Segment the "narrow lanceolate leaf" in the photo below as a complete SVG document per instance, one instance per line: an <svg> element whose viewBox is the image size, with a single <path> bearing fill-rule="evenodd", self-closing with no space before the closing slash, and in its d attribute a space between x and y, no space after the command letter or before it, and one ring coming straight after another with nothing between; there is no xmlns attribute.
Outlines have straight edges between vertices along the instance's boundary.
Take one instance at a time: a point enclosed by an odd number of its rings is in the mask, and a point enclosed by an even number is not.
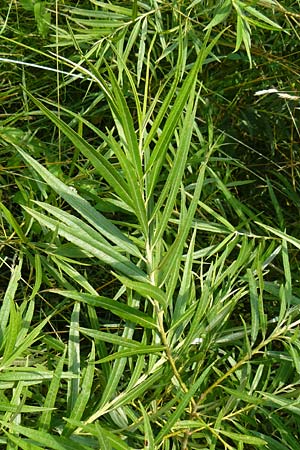
<svg viewBox="0 0 300 450"><path fill-rule="evenodd" d="M104 332L96 330L81 327L80 326L79 331L85 335L92 337L94 339L102 340L102 341L111 343L119 346L131 348L135 349L139 349L146 350L147 346L144 345L137 341L113 334L108 332Z"/></svg>
<svg viewBox="0 0 300 450"><path fill-rule="evenodd" d="M20 226L15 219L12 214L5 206L1 201L0 204L0 211L2 211L2 213L7 221L14 231L19 237L22 242L27 242L28 240L24 233L23 232Z"/></svg>
<svg viewBox="0 0 300 450"><path fill-rule="evenodd" d="M92 391L92 386L94 377L95 361L95 346L92 342L92 347L90 355L83 379L81 385L79 394L76 399L71 411L69 418L79 421L84 413L87 404L92 394L91 389ZM63 435L69 436L74 429L71 425L67 423L63 431Z"/></svg>
<svg viewBox="0 0 300 450"><path fill-rule="evenodd" d="M199 53L191 71L190 71L177 95L176 99L173 104L165 124L147 164L146 171L149 172L149 185L147 193L147 200L152 197L165 157L167 151L170 143L173 138L173 134L188 100L192 88L197 78L198 72L201 71L205 59L210 53L222 34L225 30L220 33L208 44L210 30L208 30L204 40L203 45ZM162 105L163 110L165 115L171 103L172 97L168 95L167 97L168 103ZM178 81L176 78L172 87L171 93L173 93L173 89L175 89ZM149 135L145 142L145 149L149 144L150 146Z"/></svg>
<svg viewBox="0 0 300 450"><path fill-rule="evenodd" d="M92 164L100 175L104 177L109 184L126 204L131 208L133 207L132 199L128 191L128 187L124 179L109 161L96 150L82 137L63 121L53 112L37 99L32 96L29 92L28 94L32 100L40 109L69 139L74 145ZM85 125L91 128L109 145L109 139L106 134L97 129L94 129L92 125L83 118L69 110L66 109L60 106L61 110L65 111L69 115Z"/></svg>
<svg viewBox="0 0 300 450"><path fill-rule="evenodd" d="M127 445L126 442L115 434L108 430L103 428L103 434L108 441L111 446L112 449L117 450L132 450L132 448Z"/></svg>
<svg viewBox="0 0 300 450"><path fill-rule="evenodd" d="M191 227L195 214L199 198L201 194L202 189L204 180L204 176L210 154L209 152L205 161L200 168L198 177L193 196L187 213L181 222L177 236L174 242L166 254L161 264L161 274L164 278L160 280L161 284L168 276L172 272L176 269L178 273L178 268L176 268L176 261L181 257L185 242Z"/></svg>
<svg viewBox="0 0 300 450"><path fill-rule="evenodd" d="M25 440L22 436L22 438L7 432L6 430L3 430L3 433L7 436L8 442L8 443L12 443L19 447L13 447L15 448L25 450L44 450L44 447L42 447L32 444L30 440ZM9 447L5 447L8 449L6 450L9 450Z"/></svg>
<svg viewBox="0 0 300 450"><path fill-rule="evenodd" d="M258 446L263 446L267 444L267 442L263 439L247 434L249 435L240 434L233 432L222 430L218 430L220 433L226 436L235 441L242 442L246 444Z"/></svg>
<svg viewBox="0 0 300 450"><path fill-rule="evenodd" d="M151 317L142 312L135 308L129 306L125 304L109 298L101 296L82 293L74 291L55 290L54 292L59 294L65 297L80 301L89 305L106 309L107 310L121 318L138 324L146 328L156 328L156 324L155 320Z"/></svg>
<svg viewBox="0 0 300 450"><path fill-rule="evenodd" d="M232 7L232 3L231 0L226 0L221 4L222 5L217 7L216 11L214 12L214 16L210 23L203 29L206 30L210 29L214 27L220 23L226 20L229 15L230 15Z"/></svg>
<svg viewBox="0 0 300 450"><path fill-rule="evenodd" d="M195 89L195 83L191 86L191 91L186 113L181 130L179 143L174 160L163 189L157 201L153 214L153 218L163 205L164 205L163 211L161 215L158 227L153 240L153 248L162 236L171 217L178 193L179 188L182 181L183 175L186 168L186 162L190 146L195 115L195 109L196 105L194 105Z"/></svg>
<svg viewBox="0 0 300 450"><path fill-rule="evenodd" d="M141 181L143 177L143 173L141 156L135 131L132 117L123 93L112 71L108 65L107 67L110 78L113 93L115 102L116 109L112 108L114 113L117 118L116 124L119 130L120 139L125 141L124 144L128 158L131 162L134 168L135 173L136 171L137 180ZM120 129L119 123L122 127Z"/></svg>
<svg viewBox="0 0 300 450"><path fill-rule="evenodd" d="M25 413L29 414L49 412L50 409L45 407L34 406L28 405L12 404L8 403L1 403L0 401L0 411L3 412L21 413Z"/></svg>
<svg viewBox="0 0 300 450"><path fill-rule="evenodd" d="M130 240L122 234L120 230L107 219L98 211L89 204L85 199L78 195L75 189L68 186L60 180L30 156L23 151L22 149L18 148L19 152L29 165L30 164L39 175L48 184L88 222L104 236L115 244L120 246L123 250L140 257L140 253L138 250Z"/></svg>
<svg viewBox="0 0 300 450"><path fill-rule="evenodd" d="M260 22L255 21L255 25L259 26L263 28L274 30L278 30L278 31L282 30L282 27L278 24L270 19L270 18L263 14L252 6L247 6L246 5L245 10L248 14L253 16L260 20L258 21ZM248 21L250 16L246 16Z"/></svg>
<svg viewBox="0 0 300 450"><path fill-rule="evenodd" d="M161 366L160 368L150 375L146 374L142 375L133 387L127 390L122 392L118 395L113 398L109 403L103 401L103 406L96 411L92 416L87 419L86 423L92 423L100 417L105 414L109 411L115 410L129 403L136 401L136 399L141 398L145 392L150 389L154 389L161 380L163 376L163 371Z"/></svg>
<svg viewBox="0 0 300 450"><path fill-rule="evenodd" d="M289 242L297 248L300 249L300 240L296 239L296 238L285 233L268 225L266 225L260 222L256 222L259 226L265 229L276 236L280 238Z"/></svg>
<svg viewBox="0 0 300 450"><path fill-rule="evenodd" d="M291 400L282 396L264 392L261 393L265 399L267 404L270 405L278 407L282 410L288 411L290 413L300 416L300 408L298 400L294 402L291 402Z"/></svg>
<svg viewBox="0 0 300 450"><path fill-rule="evenodd" d="M133 289L140 294L145 297L154 299L158 301L163 307L166 307L167 305L166 299L166 295L163 291L163 290L156 286L150 283L135 281L129 279L121 276L116 275L116 276L123 284L129 288Z"/></svg>
<svg viewBox="0 0 300 450"><path fill-rule="evenodd" d="M256 282L252 273L251 269L247 269L247 274L249 282L250 301L251 309L251 344L253 345L255 342L258 335L260 329L259 316L259 306L257 289Z"/></svg>
<svg viewBox="0 0 300 450"><path fill-rule="evenodd" d="M14 299L15 294L18 287L18 284L21 277L21 271L23 259L21 258L16 266L12 269L11 274L10 280L3 299L2 304L0 311L0 347L1 347L4 334L9 318L11 303Z"/></svg>
<svg viewBox="0 0 300 450"><path fill-rule="evenodd" d="M168 419L163 427L158 434L155 439L155 444L157 445L161 443L166 435L169 434L172 428L179 419L184 412L187 406L191 401L193 397L203 382L207 375L207 373L211 370L210 366L205 369L203 373L187 392L183 395L176 408L174 412L170 415L169 415Z"/></svg>
<svg viewBox="0 0 300 450"><path fill-rule="evenodd" d="M121 147L110 133L109 140L110 146L113 151L117 157L121 166L128 184L128 192L130 193L132 200L133 209L136 215L142 230L146 236L147 234L147 220L145 204L143 197L143 179L138 179L134 171L134 167L131 162L123 151Z"/></svg>
<svg viewBox="0 0 300 450"><path fill-rule="evenodd" d="M139 48L137 66L137 85L139 86L141 78L142 70L144 63L145 52L146 46L145 44L147 35L147 29L148 17L145 17L142 22L142 29L141 36L139 44Z"/></svg>
<svg viewBox="0 0 300 450"><path fill-rule="evenodd" d="M140 348L136 348L132 350L122 350L110 355L106 357L96 361L97 363L101 364L118 359L122 358L126 358L137 355L147 355L151 353L159 353L165 350L165 347L160 345L144 345L144 346Z"/></svg>
<svg viewBox="0 0 300 450"><path fill-rule="evenodd" d="M173 324L182 317L187 308L191 286L192 280L192 268L194 260L193 259L193 254L195 242L196 234L196 230L194 230L192 237L190 242L185 264L181 283L178 295L176 301L172 320L172 324ZM178 341L178 335L176 335L179 330L175 330L175 335Z"/></svg>
<svg viewBox="0 0 300 450"><path fill-rule="evenodd" d="M143 188L142 175L137 176L135 173L135 167L131 160L113 136L109 134L108 135L93 127L90 123L66 109L62 108L65 112L86 125L102 138L115 154L125 175L121 176L119 172L98 152L55 114L36 99L31 97L37 105L58 127L90 161L94 166L97 171L101 174L129 208L130 210L134 210L145 234L147 226L146 214L142 194ZM136 253L138 248L134 247ZM114 109L117 110L116 106Z"/></svg>
<svg viewBox="0 0 300 450"><path fill-rule="evenodd" d="M115 270L120 272L130 277L140 280L144 280L146 276L143 271L136 266L127 258L118 252L111 246L107 243L106 245L92 237L85 231L86 224L79 219L66 213L61 212L60 219L66 221L66 217L68 217L68 223L63 223L55 220L29 208L25 207L23 208L41 224L62 236L82 249L110 266ZM51 212L54 211L52 206ZM49 210L49 205L46 206Z"/></svg>
<svg viewBox="0 0 300 450"><path fill-rule="evenodd" d="M71 439L67 438L63 436L57 436L49 434L43 431L33 430L35 429L11 423L6 425L8 426L11 434L7 433L8 436L13 433L20 434L30 439L36 443L42 445L42 448L47 448L53 450L90 450L90 447L85 446L78 443Z"/></svg>
<svg viewBox="0 0 300 450"><path fill-rule="evenodd" d="M61 385L63 368L65 361L66 351L66 347L62 356L59 360L49 387L46 398L44 402L44 406L49 410L44 411L41 416L39 422L39 429L42 431L47 431L50 429L52 414L55 404L57 397L58 392Z"/></svg>
<svg viewBox="0 0 300 450"><path fill-rule="evenodd" d="M69 331L68 352L68 368L69 372L75 376L68 381L68 391L67 398L68 410L69 412L73 410L76 400L79 394L80 374L80 368L81 364L80 357L80 344L79 325L80 305L79 301L74 304Z"/></svg>
<svg viewBox="0 0 300 450"><path fill-rule="evenodd" d="M2 360L4 362L9 358L14 350L20 329L21 328L22 318L19 310L17 310L15 304L12 299L10 302L10 311L9 324L8 324Z"/></svg>
<svg viewBox="0 0 300 450"><path fill-rule="evenodd" d="M144 449L147 450L151 450L155 448L153 430L152 432L151 422L150 424L149 416L146 411L141 402L140 403L140 407L142 411L144 421L145 435L145 440Z"/></svg>
<svg viewBox="0 0 300 450"><path fill-rule="evenodd" d="M37 341L42 330L47 323L51 318L51 316L49 316L45 319L30 332L26 337L14 350L12 354L8 357L6 361L0 360L0 370L4 369L5 367L9 367L10 364L16 359L35 342Z"/></svg>

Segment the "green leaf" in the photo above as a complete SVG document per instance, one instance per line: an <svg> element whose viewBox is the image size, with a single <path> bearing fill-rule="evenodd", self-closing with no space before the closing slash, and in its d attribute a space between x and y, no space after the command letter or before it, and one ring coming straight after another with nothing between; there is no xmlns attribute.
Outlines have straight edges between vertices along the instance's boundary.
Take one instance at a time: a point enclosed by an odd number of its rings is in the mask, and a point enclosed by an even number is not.
<svg viewBox="0 0 300 450"><path fill-rule="evenodd" d="M266 225L260 222L255 222L256 224L278 237L289 242L297 248L300 249L300 240L296 239L296 238L285 233L268 225Z"/></svg>
<svg viewBox="0 0 300 450"><path fill-rule="evenodd" d="M137 323L142 326L146 328L150 328L155 329L157 325L156 326L155 320L151 317L142 312L135 308L129 306L123 303L119 303L117 300L113 300L109 298L101 296L81 293L74 291L65 291L56 289L54 292L59 294L65 297L74 299L96 307L100 307L110 311L114 314L125 320L128 320L134 323Z"/></svg>
<svg viewBox="0 0 300 450"><path fill-rule="evenodd" d="M123 235L120 230L107 219L99 212L89 204L86 200L79 196L74 188L70 187L65 184L40 164L18 147L17 149L27 163L31 165L34 169L45 181L48 184L82 216L88 222L105 237L121 247L125 251L135 255L136 256L140 256L140 252L136 248L130 241L130 240Z"/></svg>
<svg viewBox="0 0 300 450"><path fill-rule="evenodd" d="M94 231L88 232L89 228L84 222L77 218L54 207L43 203L39 203L40 206L50 211L64 222L59 222L29 208L25 207L24 208L27 212L41 224L47 227L75 244L82 249L88 252L97 258L111 266L117 271L121 271L126 275L133 278L144 280L146 276L143 271L136 266L131 261L114 249L111 245L102 243L101 236L97 239Z"/></svg>
<svg viewBox="0 0 300 450"><path fill-rule="evenodd" d="M194 102L195 94L195 82L191 87L189 100L180 135L179 143L171 169L169 171L167 179L157 201L150 221L154 218L162 206L164 206L163 211L159 219L159 226L157 229L152 241L153 248L161 238L171 217L178 193L179 188L182 181L183 175L186 168L186 162L190 146L197 103L198 102Z"/></svg>
<svg viewBox="0 0 300 450"><path fill-rule="evenodd" d="M23 258L20 258L18 265L12 268L10 280L3 299L2 304L0 311L0 347L2 347L4 335L8 321L9 321L9 316L11 308L11 304L14 300L15 295L17 290L19 281L21 277L21 271L23 262Z"/></svg>
<svg viewBox="0 0 300 450"><path fill-rule="evenodd" d="M159 445L167 434L169 434L172 428L184 412L187 406L191 401L193 397L203 382L209 372L210 372L211 368L209 365L203 372L201 376L197 379L189 390L183 395L176 408L174 412L169 415L168 419L163 427L158 434L155 439L155 445Z"/></svg>
<svg viewBox="0 0 300 450"><path fill-rule="evenodd" d="M278 31L282 30L282 27L276 23L256 9L251 6L245 6L245 11L249 14L259 19L261 21L259 22L255 21L255 24L260 27L273 30L278 30ZM250 19L246 16L248 20Z"/></svg>
<svg viewBox="0 0 300 450"><path fill-rule="evenodd" d="M213 19L211 21L204 29L204 31L205 31L214 27L227 19L231 12L232 7L232 3L231 0L226 0L220 5L222 6L217 6L216 10L215 10Z"/></svg>
<svg viewBox="0 0 300 450"><path fill-rule="evenodd" d="M16 359L35 342L39 339L39 336L42 330L51 318L51 316L50 316L45 319L32 330L20 344L16 346L13 352L10 356L7 357L6 361L1 361L0 364L0 370L3 370L5 368L10 366L13 362ZM0 373L0 377L4 375Z"/></svg>
<svg viewBox="0 0 300 450"><path fill-rule="evenodd" d="M142 411L144 421L145 435L145 445L144 449L147 450L147 449L151 450L155 448L154 437L149 418L149 416L146 411L141 402L140 403L140 407Z"/></svg>
<svg viewBox="0 0 300 450"><path fill-rule="evenodd" d="M68 371L74 375L68 382L67 403L67 408L70 413L73 409L79 394L80 376L81 365L80 356L80 343L79 326L80 306L80 302L75 302L72 313L69 331L68 350Z"/></svg>
<svg viewBox="0 0 300 450"><path fill-rule="evenodd" d="M10 433L13 432L18 433L30 439L44 447L54 450L90 450L90 448L84 445L80 445L73 440L62 436L57 436L51 435L43 431L39 431L13 423L9 424ZM8 437L11 435L7 432Z"/></svg>
<svg viewBox="0 0 300 450"><path fill-rule="evenodd" d="M9 224L17 235L18 235L21 241L22 242L26 243L28 240L24 233L23 233L22 229L15 219L10 211L6 208L4 204L0 201L0 210Z"/></svg>
<svg viewBox="0 0 300 450"><path fill-rule="evenodd" d="M135 340L129 339L112 333L95 330L82 327L79 327L79 331L85 335L86 335L93 338L94 339L102 340L102 341L111 343L118 346L127 347L143 351L147 351L147 346L146 346Z"/></svg>
<svg viewBox="0 0 300 450"><path fill-rule="evenodd" d="M76 398L74 403L71 407L71 411L69 417L72 421L72 419L79 421L84 413L85 409L92 394L92 388L94 376L95 362L95 346L92 342L92 347L89 358L86 370L85 371L80 388L80 391ZM71 425L67 423L63 431L62 435L69 436L74 429Z"/></svg>
<svg viewBox="0 0 300 450"><path fill-rule="evenodd" d="M56 368L53 374L53 377L49 386L47 394L44 402L44 406L49 410L43 412L40 417L39 424L39 430L44 431L49 431L51 423L52 414L60 387L61 385L63 369L67 349L66 347L62 356L59 360Z"/></svg>
<svg viewBox="0 0 300 450"><path fill-rule="evenodd" d="M256 283L252 273L252 269L248 269L247 274L249 282L250 301L251 309L251 344L254 345L258 335L260 327L259 318L260 317L259 312L259 304Z"/></svg>
<svg viewBox="0 0 300 450"><path fill-rule="evenodd" d="M100 364L116 360L114 359L126 358L137 355L147 355L151 353L159 353L165 350L165 347L160 345L156 345L150 344L152 345L144 345L139 348L136 348L132 350L119 350L119 351L101 359L96 361L96 362Z"/></svg>
<svg viewBox="0 0 300 450"><path fill-rule="evenodd" d="M150 283L141 282L137 281L134 281L122 276L116 275L117 278L127 287L137 291L140 294L145 297L154 299L158 301L163 307L167 307L166 300L166 296L162 289Z"/></svg>
<svg viewBox="0 0 300 450"><path fill-rule="evenodd" d="M267 443L264 439L250 435L244 435L228 431L222 430L218 430L220 434L222 434L226 436L235 441L242 442L246 444L249 444L258 446L262 446L267 444Z"/></svg>

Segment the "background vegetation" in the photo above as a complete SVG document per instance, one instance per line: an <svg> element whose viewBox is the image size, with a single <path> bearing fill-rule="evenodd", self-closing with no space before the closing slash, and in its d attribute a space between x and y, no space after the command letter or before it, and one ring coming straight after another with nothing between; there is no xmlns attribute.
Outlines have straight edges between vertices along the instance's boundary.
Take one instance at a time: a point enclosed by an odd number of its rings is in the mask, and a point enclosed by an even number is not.
<svg viewBox="0 0 300 450"><path fill-rule="evenodd" d="M157 449L250 449L300 450L299 227L299 2L267 0L182 1L12 0L2 3L0 11L0 143L0 249L0 447L10 450Z"/></svg>

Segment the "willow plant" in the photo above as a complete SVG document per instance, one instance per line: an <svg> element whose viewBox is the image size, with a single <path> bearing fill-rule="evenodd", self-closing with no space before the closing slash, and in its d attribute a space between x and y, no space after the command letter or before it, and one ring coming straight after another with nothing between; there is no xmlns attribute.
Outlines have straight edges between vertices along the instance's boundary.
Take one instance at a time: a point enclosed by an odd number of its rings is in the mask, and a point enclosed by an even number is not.
<svg viewBox="0 0 300 450"><path fill-rule="evenodd" d="M151 16L153 9L138 17L138 9L147 7L134 1L134 8L108 7L118 26L127 30L126 19L133 27L130 36L130 49L124 51L125 33L117 38L111 29L112 38L103 49L98 42L87 54L83 54L81 45L86 40L70 31L62 45L76 44L80 62L57 57L58 61L72 68L72 82L81 79L98 93L94 104L100 104L106 123L100 127L87 118L88 112L79 113L24 89L24 95L59 132L59 138L72 144L71 170L66 174L47 163L41 164L31 150L35 147L11 129L0 132L3 143L13 149L26 165L28 184L23 190L23 223L19 223L4 203L0 204L3 216L17 242L18 251L10 265L3 260L12 273L0 310L0 444L9 449L102 449L250 449L298 449L299 410L299 297L294 288L290 262L291 248L300 249L300 241L285 231L284 215L271 181L265 181L278 226L266 224L254 205L245 205L234 192L237 183L228 181L232 170L242 166L233 158L223 156L223 134L217 133L209 113L201 122L202 110L207 113L202 73L204 65L217 60L214 51L229 29L212 32L235 11L237 15L236 51L243 44L251 61L250 24L279 29L275 22L245 3L225 1L208 23L194 63L188 64L189 57L181 21L175 59L160 30L163 26L162 11L153 4L156 29L149 41L147 16ZM164 60L177 63L167 73L155 96L151 86L155 73L152 55L158 40L163 48ZM92 193L83 188L74 173L83 173L80 158L84 159L97 187ZM140 31L142 41L134 74L129 54ZM41 300L55 304L51 314L36 313ZM97 289L109 278L115 287L114 291ZM94 20L101 20L104 30L106 15L96 10ZM31 267L26 282L23 268L25 262ZM53 323L61 318L65 321L58 331ZM215 8L207 2L206 15ZM42 24L42 8L36 14ZM75 8L79 17L85 12ZM99 7L104 3L92 0ZM25 196L30 188L31 199Z"/></svg>

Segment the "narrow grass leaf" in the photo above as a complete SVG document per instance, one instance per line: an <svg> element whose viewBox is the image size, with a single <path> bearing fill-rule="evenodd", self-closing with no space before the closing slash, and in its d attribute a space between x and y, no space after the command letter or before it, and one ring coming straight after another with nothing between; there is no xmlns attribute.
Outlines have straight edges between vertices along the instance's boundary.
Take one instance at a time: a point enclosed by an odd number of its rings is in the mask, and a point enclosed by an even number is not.
<svg viewBox="0 0 300 450"><path fill-rule="evenodd" d="M285 229L284 228L284 218L282 209L275 194L273 187L269 179L267 178L266 180L268 187L270 197L275 210L278 221L280 225L281 230Z"/></svg>

